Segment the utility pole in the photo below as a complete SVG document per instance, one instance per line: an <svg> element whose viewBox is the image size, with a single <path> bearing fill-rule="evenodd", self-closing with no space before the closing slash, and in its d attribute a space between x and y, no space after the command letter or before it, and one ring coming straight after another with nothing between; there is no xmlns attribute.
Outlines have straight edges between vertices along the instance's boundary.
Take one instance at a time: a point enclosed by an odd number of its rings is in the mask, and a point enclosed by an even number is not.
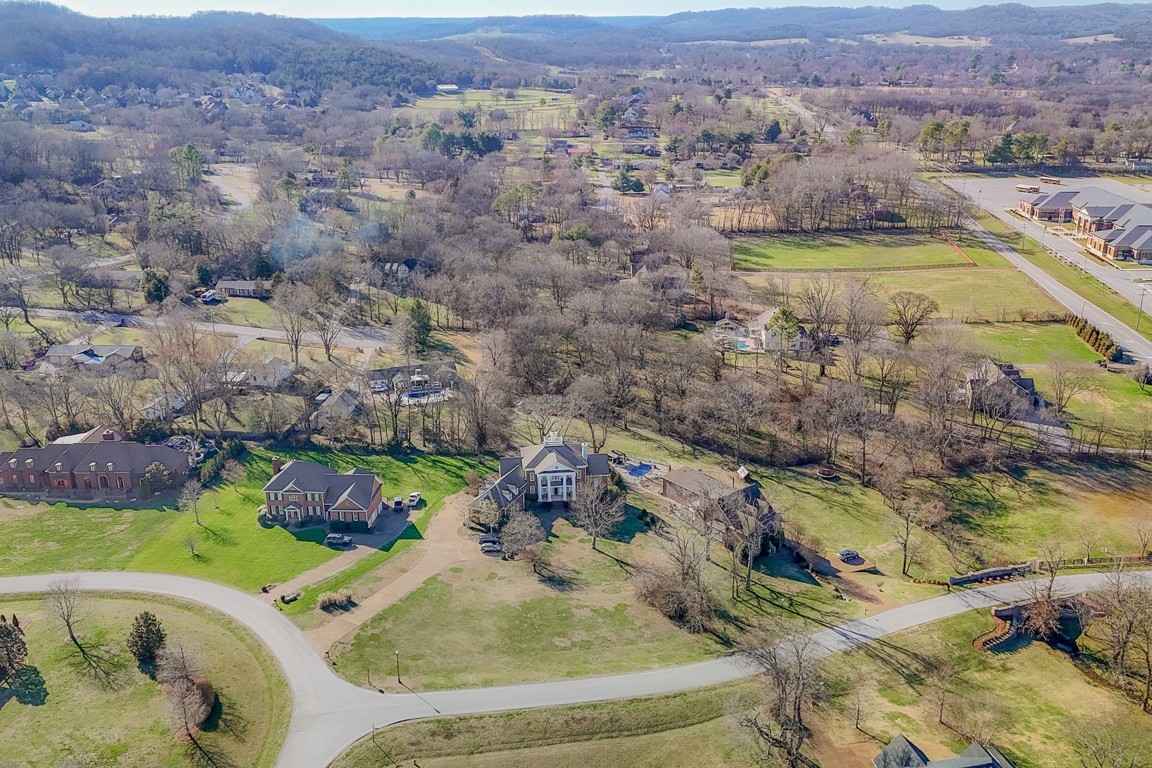
<svg viewBox="0 0 1152 768"><path fill-rule="evenodd" d="M1141 287L1140 299L1138 309L1138 317L1135 331L1139 332L1143 313L1142 310L1143 303L1148 289L1145 287Z"/></svg>
<svg viewBox="0 0 1152 768"><path fill-rule="evenodd" d="M398 685L402 685L400 671L400 660L399 651L397 650L395 651L396 673L396 677Z"/></svg>

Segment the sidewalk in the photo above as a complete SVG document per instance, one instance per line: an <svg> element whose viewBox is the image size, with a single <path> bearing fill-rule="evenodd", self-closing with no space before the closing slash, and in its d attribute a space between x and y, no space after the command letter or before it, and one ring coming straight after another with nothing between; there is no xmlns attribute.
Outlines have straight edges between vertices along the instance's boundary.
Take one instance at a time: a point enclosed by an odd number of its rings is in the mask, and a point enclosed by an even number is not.
<svg viewBox="0 0 1152 768"><path fill-rule="evenodd" d="M305 631L305 636L316 650L323 655L336 643L384 610L406 596L432 577L463 561L485 559L476 542L462 528L461 513L472 497L466 491L447 498L442 509L433 517L420 545L423 551L419 561L384 585L376 592L364 598L349 612L338 615L326 624Z"/></svg>

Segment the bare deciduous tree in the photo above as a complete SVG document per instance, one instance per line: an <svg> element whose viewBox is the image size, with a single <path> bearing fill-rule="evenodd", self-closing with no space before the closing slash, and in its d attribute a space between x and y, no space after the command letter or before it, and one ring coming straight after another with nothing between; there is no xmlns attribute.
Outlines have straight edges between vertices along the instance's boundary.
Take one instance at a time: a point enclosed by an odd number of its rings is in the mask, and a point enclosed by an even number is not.
<svg viewBox="0 0 1152 768"><path fill-rule="evenodd" d="M599 538L611 534L617 525L625 519L625 506L623 497L607 486L586 486L579 489L570 502L570 510L573 524L585 530L592 538L592 548L596 551Z"/></svg>
<svg viewBox="0 0 1152 768"><path fill-rule="evenodd" d="M1063 414L1072 399L1084 391L1089 386L1090 376L1088 368L1072 361L1065 355L1058 352L1051 354L1048 363L1050 401L1058 416Z"/></svg>
<svg viewBox="0 0 1152 768"><path fill-rule="evenodd" d="M812 732L804 720L805 713L817 699L821 683L821 669L818 662L817 647L810 634L787 630L778 625L770 628L761 627L749 634L743 649L747 657L760 669L764 679L764 707L740 718L740 725L751 730L767 749L770 756L790 768L814 768L818 765L804 753Z"/></svg>
<svg viewBox="0 0 1152 768"><path fill-rule="evenodd" d="M546 533L538 518L528 510L516 510L510 514L508 519L501 530L501 540L504 553L514 557L518 557L531 548L545 541L547 537Z"/></svg>
<svg viewBox="0 0 1152 768"><path fill-rule="evenodd" d="M899 335L905 345L909 344L918 334L922 326L934 316L939 310L939 303L930 297L923 294L911 291L898 291L890 296L890 315L892 324L896 326Z"/></svg>

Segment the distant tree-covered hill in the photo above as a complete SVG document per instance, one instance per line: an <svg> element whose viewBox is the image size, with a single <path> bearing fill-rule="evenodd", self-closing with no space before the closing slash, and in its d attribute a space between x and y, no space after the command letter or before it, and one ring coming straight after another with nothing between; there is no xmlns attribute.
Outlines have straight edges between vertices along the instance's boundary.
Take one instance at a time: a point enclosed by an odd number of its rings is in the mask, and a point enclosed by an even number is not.
<svg viewBox="0 0 1152 768"><path fill-rule="evenodd" d="M208 12L185 17L136 17L112 19L93 18L44 2L0 2L0 70L17 73L40 68L59 72L61 86L101 89L109 85L152 87L164 84L184 84L202 79L207 73L263 73L273 82L325 88L338 79L391 92L425 93L441 80L470 80L467 73L447 72L441 67L308 21L260 14Z"/></svg>
<svg viewBox="0 0 1152 768"><path fill-rule="evenodd" d="M1090 5L1035 7L1012 3L961 10L945 10L926 4L903 8L869 7L850 8L828 7L736 8L722 10L678 13L663 17L609 17L537 16L512 19L505 17L448 19L317 19L318 24L370 39L434 40L452 37L489 35L535 37L560 36L598 36L619 31L650 42L751 41L807 37L845 37L902 32L928 37L964 35L980 37L1033 37L1066 38L1113 33L1127 39L1143 39L1152 27L1152 4L1111 3Z"/></svg>

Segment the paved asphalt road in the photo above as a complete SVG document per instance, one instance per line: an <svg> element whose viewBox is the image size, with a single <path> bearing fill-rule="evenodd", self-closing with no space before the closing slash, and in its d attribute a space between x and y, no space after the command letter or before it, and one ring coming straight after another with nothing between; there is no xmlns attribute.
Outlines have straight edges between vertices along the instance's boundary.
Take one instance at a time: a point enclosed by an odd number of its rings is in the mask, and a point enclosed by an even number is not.
<svg viewBox="0 0 1152 768"><path fill-rule="evenodd" d="M293 699L292 720L277 764L278 768L324 768L354 742L382 726L438 714L459 715L581 703L668 693L734 681L754 674L754 670L738 657L623 675L565 680L533 684L432 692L420 696L415 694L388 695L354 686L338 677L311 647L300 630L275 609L251 595L223 585L182 576L126 572L97 572L76 574L46 574L0 578L0 594L42 593L53 580L76 575L82 589L159 594L200 603L226 614L247 627L261 639L285 672ZM1023 599L1027 596L1024 582L1006 582L975 589L957 591L820 631L813 638L822 656L880 640L894 633L969 611ZM1069 594L1103 586L1107 574L1092 573L1059 577L1059 590ZM393 658L386 652L379 665L381 677L391 675Z"/></svg>

